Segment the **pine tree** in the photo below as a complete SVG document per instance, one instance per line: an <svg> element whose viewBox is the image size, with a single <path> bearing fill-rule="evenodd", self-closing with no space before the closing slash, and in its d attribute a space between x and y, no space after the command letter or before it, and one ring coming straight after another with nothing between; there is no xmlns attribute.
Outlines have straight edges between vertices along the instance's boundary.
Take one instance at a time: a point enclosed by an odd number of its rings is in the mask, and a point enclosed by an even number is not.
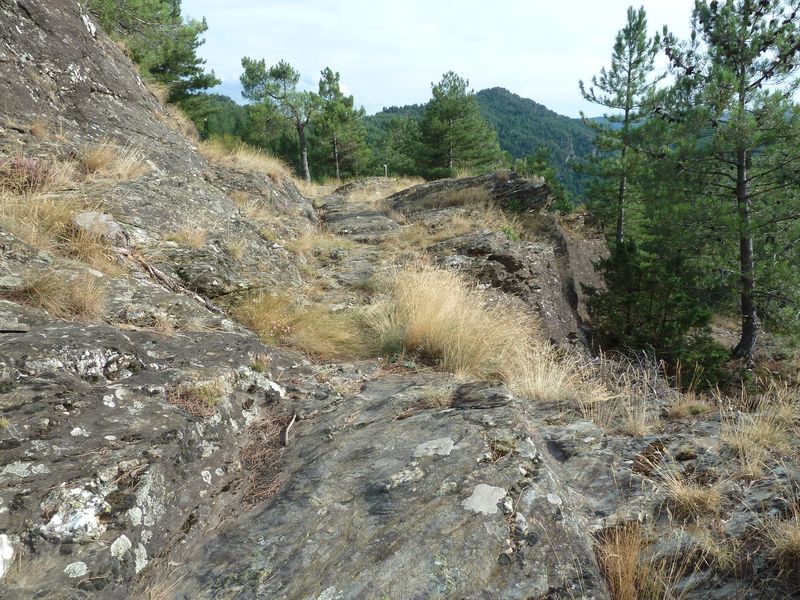
<svg viewBox="0 0 800 600"><path fill-rule="evenodd" d="M297 90L300 74L290 64L282 60L268 69L264 59L256 60L244 56L242 63L244 71L240 77L243 90L242 95L251 101L272 105L282 116L290 121L296 130L298 140L300 165L305 181L311 181L308 159L308 148L306 128L319 109L319 96L312 92Z"/></svg>
<svg viewBox="0 0 800 600"><path fill-rule="evenodd" d="M169 88L171 101L180 100L195 91L211 88L220 83L213 73L205 73L205 61L197 56L197 48L205 42L201 35L207 30L206 20L184 19L181 15L181 0L90 0L89 6L109 35L124 42L133 61L137 63L144 76L164 84Z"/></svg>
<svg viewBox="0 0 800 600"><path fill-rule="evenodd" d="M679 154L679 168L705 184L705 199L712 207L704 212L717 214L721 220L721 248L735 246L736 263L729 271L736 274L741 318L741 335L732 355L746 359L752 358L760 325L759 310L771 302L798 307L800 282L796 268L781 268L797 241L786 234L796 230L800 214L798 187L800 183L800 113L792 98L799 84L795 76L800 57L799 2L772 0L730 0L695 3L692 38L683 43L666 33L665 47L677 77L666 114L683 125L684 138L674 149ZM768 274L795 272L790 285L771 287Z"/></svg>
<svg viewBox="0 0 800 600"><path fill-rule="evenodd" d="M588 171L609 185L613 184L613 202L615 206L615 240L618 245L624 241L626 224L626 197L633 164L631 153L634 149L636 126L643 117L642 110L659 78L652 77L654 62L659 46L658 36L649 39L647 35L647 21L644 9L629 7L627 13L627 24L617 35L609 69L602 68L599 77L595 76L591 79L592 86L587 89L583 82L578 82L584 99L616 112L605 115L604 121L589 120L582 114L583 121L596 132L595 145L599 152L599 158ZM603 190L608 188L600 184L593 188L601 204L611 200Z"/></svg>
<svg viewBox="0 0 800 600"><path fill-rule="evenodd" d="M473 92L468 90L469 82L451 71L445 74L440 82L432 85L432 98L425 108L420 124L423 170L431 177L453 176L460 169L482 171L496 167L499 163L501 155L496 134L481 115Z"/></svg>
<svg viewBox="0 0 800 600"><path fill-rule="evenodd" d="M322 70L319 85L319 94L321 109L313 123L315 135L319 140L318 148L321 160L326 166L333 165L333 175L340 180L344 174L353 175L362 173L370 160L370 153L366 143L365 111L354 107L354 96L347 96L341 91L339 74L327 67Z"/></svg>

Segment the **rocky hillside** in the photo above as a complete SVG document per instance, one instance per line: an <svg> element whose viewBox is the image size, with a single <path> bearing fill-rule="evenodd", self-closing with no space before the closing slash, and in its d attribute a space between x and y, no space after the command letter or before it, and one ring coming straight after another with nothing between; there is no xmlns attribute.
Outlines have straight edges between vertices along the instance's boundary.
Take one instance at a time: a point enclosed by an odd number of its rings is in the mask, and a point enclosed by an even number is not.
<svg viewBox="0 0 800 600"><path fill-rule="evenodd" d="M603 242L581 215L562 220L547 213L547 186L503 172L476 178L425 183L377 179L300 192L280 164L251 151L195 144L140 80L124 54L74 1L0 0L0 470L0 595L4 598L250 598L331 600L445 598L791 598L798 593L797 565L798 497L796 391L785 389L734 399L679 395L664 383L657 364L589 356L582 284L599 285L591 261L604 253Z"/></svg>

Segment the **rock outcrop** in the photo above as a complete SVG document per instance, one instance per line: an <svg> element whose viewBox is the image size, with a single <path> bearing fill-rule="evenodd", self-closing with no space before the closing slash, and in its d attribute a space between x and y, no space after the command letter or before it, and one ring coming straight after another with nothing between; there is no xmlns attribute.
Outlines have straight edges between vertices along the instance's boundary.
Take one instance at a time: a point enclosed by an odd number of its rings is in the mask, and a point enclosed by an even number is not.
<svg viewBox="0 0 800 600"><path fill-rule="evenodd" d="M665 593L687 598L790 598L798 589L763 553L759 524L788 514L799 475L790 458L758 480L733 478L727 466L737 459L719 438L725 419L710 405L654 426L675 394L651 379L604 404L592 396L553 403L513 394L497 382L465 381L406 360L327 361L268 345L235 319L237 301L256 291L307 299L316 294L332 313L365 304L379 293L381 275L420 256L471 276L480 285L537 315L546 335L566 350L583 345L587 315L581 284L600 285L591 263L606 251L601 239L578 217L556 218L544 212L550 199L545 183L506 173L426 183L396 192L385 179L348 184L311 204L287 178L209 162L174 129L123 53L96 25L81 4L68 0L0 0L0 159L71 164L99 143L130 150L142 167L126 177L85 177L45 195L77 205L54 244L40 244L3 211L0 228L0 594L5 599L235 598L336 600L449 598L604 599L615 593L597 557L599 545L622 527L643 531L642 562L665 567ZM665 466L688 481L720 484L721 504L708 522L680 513L664 483ZM525 235L473 223L451 235L444 224L482 204L467 206L470 197L516 213ZM100 314L62 310L64 295L103 290ZM82 236L101 250L96 264L61 242ZM647 423L639 432L603 420L603 411L619 405L618 415ZM297 242L310 232L323 238L305 249ZM585 366L625 371L622 364ZM42 302L45 290L60 303Z"/></svg>

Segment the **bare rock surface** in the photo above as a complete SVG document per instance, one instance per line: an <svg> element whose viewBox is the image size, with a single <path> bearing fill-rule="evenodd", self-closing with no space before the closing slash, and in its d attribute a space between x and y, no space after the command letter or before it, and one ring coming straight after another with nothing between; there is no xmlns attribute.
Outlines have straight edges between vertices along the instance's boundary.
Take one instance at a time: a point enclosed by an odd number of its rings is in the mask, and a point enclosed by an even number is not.
<svg viewBox="0 0 800 600"><path fill-rule="evenodd" d="M376 292L371 282L406 257L386 251L411 223L435 230L459 207L460 193L487 189L493 203L522 214L524 240L482 227L417 250L536 312L552 341L582 347L586 314L583 284L600 284L591 263L606 252L602 241L580 217L559 220L543 212L550 200L546 184L507 173L421 184L392 195L388 180L349 184L313 205L285 178L207 162L186 138L166 126L162 108L139 80L132 65L76 1L0 0L0 155L64 160L103 140L138 149L147 168L127 181L91 180L54 193L88 200L68 226L102 239L116 269L101 270L59 247L38 247L11 227L0 226L0 595L4 599L240 598L245 599L605 599L610 593L596 554L598 543L620 527L637 526L646 532L647 561L688 566L672 584L680 598L794 598L800 591L770 560L759 532L766 521L787 516L800 476L789 452L774 448L777 466L755 480L731 476L735 455L720 439L725 423L717 409L666 420L669 393L657 387L643 410L649 426L638 433L589 421L577 398L553 404L514 395L497 382L462 381L414 364L388 364L385 359L327 362L267 346L233 317L236 300L255 290L290 295L308 285L308 271L333 311L366 302ZM21 290L42 273L64 282L92 282L106 290L101 317L66 315L31 307ZM680 514L664 483L663 467L690 481L720 486L720 504L712 519L696 522ZM327 238L307 255L290 243L322 227ZM35 118L46 122L54 134L44 138L32 134ZM385 189L387 198L357 199L369 186ZM456 199L448 206L431 207L430 197L445 194Z"/></svg>

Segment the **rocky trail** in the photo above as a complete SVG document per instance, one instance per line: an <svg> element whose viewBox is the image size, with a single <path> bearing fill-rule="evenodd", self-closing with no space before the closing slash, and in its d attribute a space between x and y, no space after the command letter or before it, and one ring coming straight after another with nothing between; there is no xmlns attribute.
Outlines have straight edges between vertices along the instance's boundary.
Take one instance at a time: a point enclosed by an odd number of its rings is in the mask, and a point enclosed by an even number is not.
<svg viewBox="0 0 800 600"><path fill-rule="evenodd" d="M549 192L542 179L525 180L509 172L424 183L373 178L318 193L301 192L284 168L192 141L175 127L176 117L149 92L124 54L73 1L0 0L0 536L0 597L11 599L267 599L271 600L542 599L793 598L800 589L794 567L777 554L767 532L798 517L797 423L791 391L734 400L679 393L668 386L657 363L591 355L584 285L601 285L592 263L607 250L587 216L556 217L548 212ZM308 337L326 337L329 325L378 305L396 269L421 264L460 274L476 293L535 321L549 352L596 386L558 400L511 391L501 377L454 376L414 351L373 352L315 351ZM253 298L287 319L256 328Z"/></svg>

